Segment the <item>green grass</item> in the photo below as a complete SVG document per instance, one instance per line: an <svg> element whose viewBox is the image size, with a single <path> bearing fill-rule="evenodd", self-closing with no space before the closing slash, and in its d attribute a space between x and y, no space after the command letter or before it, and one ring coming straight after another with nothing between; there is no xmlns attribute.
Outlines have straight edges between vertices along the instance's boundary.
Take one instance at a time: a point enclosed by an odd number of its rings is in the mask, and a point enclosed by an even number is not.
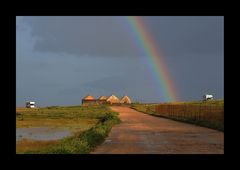
<svg viewBox="0 0 240 170"><path fill-rule="evenodd" d="M32 119L39 118L65 118L69 119L82 118L86 117L89 118L99 118L105 114L106 108L105 106L76 106L62 107L52 106L54 107L39 108L35 109L23 108L17 108L16 111L17 118L22 117L28 119L28 118Z"/></svg>
<svg viewBox="0 0 240 170"><path fill-rule="evenodd" d="M216 106L224 106L224 100L222 99L218 99L220 100L214 100L202 101L198 101L184 102L177 102L173 104L178 104L193 105L205 105L209 106L207 105Z"/></svg>
<svg viewBox="0 0 240 170"><path fill-rule="evenodd" d="M155 113L155 106L158 104L146 104L134 103L131 105L131 109L132 108L138 111L149 114L154 115Z"/></svg>
<svg viewBox="0 0 240 170"><path fill-rule="evenodd" d="M16 115L17 119L17 123L19 127L25 127L28 123L28 127L32 127L36 125L36 122L43 122L44 121L51 122L46 125L51 126L68 126L74 130L77 126L75 121L79 120L81 122L93 120L93 123L87 128L73 131L75 132L73 136L67 137L57 141L52 144L36 141L36 143L42 146L35 148L34 141L25 141L17 145L17 153L22 154L60 154L85 154L90 152L98 145L102 143L114 124L119 123L118 113L114 112L105 106L80 106L60 107L51 107L36 109L17 109L18 114ZM70 122L66 124L66 120ZM72 122L75 122L74 127ZM20 122L29 122L27 123L22 123Z"/></svg>
<svg viewBox="0 0 240 170"><path fill-rule="evenodd" d="M17 108L16 111L16 124L17 128L22 127L34 127L43 125L46 126L62 126L66 125L70 127L71 127L71 124L80 124L78 125L85 124L96 124L98 120L102 118L108 112L113 112L104 106L75 106L63 107L59 107L53 106L55 107L50 107L34 109L24 108Z"/></svg>

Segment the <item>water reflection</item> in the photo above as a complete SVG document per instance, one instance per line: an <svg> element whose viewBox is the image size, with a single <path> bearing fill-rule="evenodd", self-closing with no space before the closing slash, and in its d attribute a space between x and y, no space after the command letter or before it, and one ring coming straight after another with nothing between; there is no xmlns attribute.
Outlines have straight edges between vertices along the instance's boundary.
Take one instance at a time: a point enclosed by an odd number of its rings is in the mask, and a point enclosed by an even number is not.
<svg viewBox="0 0 240 170"><path fill-rule="evenodd" d="M61 128L47 127L33 127L31 128L17 128L16 131L16 141L18 141L24 138L26 139L39 140L45 140L43 141L50 140L57 140L63 138L67 136L70 136L71 134L70 130Z"/></svg>

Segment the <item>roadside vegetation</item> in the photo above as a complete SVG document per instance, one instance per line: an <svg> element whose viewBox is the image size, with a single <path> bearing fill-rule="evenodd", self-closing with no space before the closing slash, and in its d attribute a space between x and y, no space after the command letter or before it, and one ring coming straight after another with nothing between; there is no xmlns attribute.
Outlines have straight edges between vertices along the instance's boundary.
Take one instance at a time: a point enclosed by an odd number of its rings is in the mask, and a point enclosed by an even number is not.
<svg viewBox="0 0 240 170"><path fill-rule="evenodd" d="M155 116L163 117L179 121L181 121L194 124L201 126L210 128L222 131L224 131L224 101L223 99L221 100L200 101L188 102L177 102L171 103L149 104L140 104L138 103L132 104L131 108L141 112Z"/></svg>
<svg viewBox="0 0 240 170"><path fill-rule="evenodd" d="M202 101L198 101L184 102L173 102L170 104L179 104L183 105L181 104L190 105L199 105L214 106L222 106L223 108L224 104L224 100L222 99L218 99L220 100L214 100Z"/></svg>
<svg viewBox="0 0 240 170"><path fill-rule="evenodd" d="M136 110L147 114L154 115L155 113L155 107L159 104L144 104L138 103L134 103L131 105L131 109L132 108Z"/></svg>
<svg viewBox="0 0 240 170"><path fill-rule="evenodd" d="M16 143L16 153L20 153L24 154L27 153L56 154L71 154L88 153L92 151L96 146L102 143L114 124L119 123L118 113L114 112L105 106L72 106L64 107L52 106L54 107L39 108L35 109L19 108L16 109L16 128L25 127L36 127L40 126L49 127L64 127L70 129L73 135L59 140L51 141L38 141L25 139L21 140Z"/></svg>

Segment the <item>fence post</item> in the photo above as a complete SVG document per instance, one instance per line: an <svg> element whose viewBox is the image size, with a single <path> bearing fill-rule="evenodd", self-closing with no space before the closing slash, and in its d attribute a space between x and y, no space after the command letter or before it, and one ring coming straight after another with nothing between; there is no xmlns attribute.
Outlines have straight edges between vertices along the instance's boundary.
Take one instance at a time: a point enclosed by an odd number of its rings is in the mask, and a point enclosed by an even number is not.
<svg viewBox="0 0 240 170"><path fill-rule="evenodd" d="M202 104L200 104L199 116L199 120L201 120L201 114Z"/></svg>

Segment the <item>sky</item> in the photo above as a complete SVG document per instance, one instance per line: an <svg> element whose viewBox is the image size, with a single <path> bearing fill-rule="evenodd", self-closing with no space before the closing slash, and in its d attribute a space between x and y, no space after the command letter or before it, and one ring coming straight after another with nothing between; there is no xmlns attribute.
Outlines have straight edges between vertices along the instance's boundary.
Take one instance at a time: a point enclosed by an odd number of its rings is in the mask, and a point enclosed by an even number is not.
<svg viewBox="0 0 240 170"><path fill-rule="evenodd" d="M37 106L42 107L56 105L77 105L81 104L81 99L87 95L91 95L97 98L101 95L107 96L114 94L119 97L127 95L135 102L143 102L147 103L164 102L166 100L163 95L161 97L161 89L153 79L154 75L148 68L143 55L130 34L128 26L123 16L16 16L16 106L24 106L26 101L35 101ZM166 67L177 93L177 101L184 101L201 100L204 94L212 94L215 99L219 99L224 98L224 18L221 16L143 16L141 18L145 25L164 61ZM160 90L160 95L155 92Z"/></svg>

